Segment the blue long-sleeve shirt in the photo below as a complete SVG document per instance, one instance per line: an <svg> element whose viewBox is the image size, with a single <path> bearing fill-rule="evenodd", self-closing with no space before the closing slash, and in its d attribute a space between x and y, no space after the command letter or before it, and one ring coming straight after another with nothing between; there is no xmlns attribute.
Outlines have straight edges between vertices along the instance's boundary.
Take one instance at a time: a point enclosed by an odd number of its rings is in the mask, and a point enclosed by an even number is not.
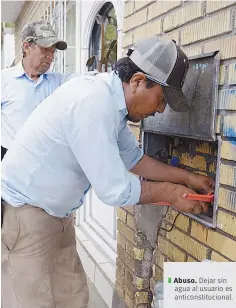
<svg viewBox="0 0 236 308"><path fill-rule="evenodd" d="M121 206L135 204L139 201L141 190L140 180L127 170L132 169L143 156L135 137L129 129L126 118L127 112L122 83L117 75L111 73L94 76L81 76L71 79L56 90L37 107L25 123L13 142L2 163L2 197L5 201L13 206L19 207L27 203L45 209L49 214L59 217L63 217L81 205L87 191L92 186L98 196L105 204Z"/></svg>
<svg viewBox="0 0 236 308"><path fill-rule="evenodd" d="M74 75L67 75L59 73L47 72L41 75L37 81L34 80L28 77L23 68L21 63L16 66L2 70L1 73L1 145L5 148L9 148L16 134L21 128L26 120L35 108L48 96L57 88Z"/></svg>

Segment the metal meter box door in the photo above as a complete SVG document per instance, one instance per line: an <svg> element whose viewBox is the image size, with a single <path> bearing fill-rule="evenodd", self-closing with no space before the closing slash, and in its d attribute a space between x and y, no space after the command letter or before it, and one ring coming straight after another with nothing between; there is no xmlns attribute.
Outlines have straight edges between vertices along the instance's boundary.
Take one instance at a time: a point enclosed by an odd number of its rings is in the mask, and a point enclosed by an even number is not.
<svg viewBox="0 0 236 308"><path fill-rule="evenodd" d="M153 117L149 117L142 122L142 131L174 136L179 136L205 140L209 141L216 140L215 128L217 105L218 84L219 72L219 66L220 62L219 57L219 52L217 51L212 53L204 54L200 56L189 58L190 62L190 67L187 74L183 88L183 91L187 98L191 106L192 110L189 112L182 113L176 112L167 106L165 112L162 114L157 114Z"/></svg>
<svg viewBox="0 0 236 308"><path fill-rule="evenodd" d="M178 113L167 107L163 114L156 114L143 120L141 127L142 131L142 146L145 154L165 163L171 163L175 157L173 149L182 149L191 156L192 145L199 142L207 141L218 151L218 155L210 157L214 160L216 168L215 178L216 182L215 195L215 199L214 204L210 204L208 213L199 215L187 215L209 227L216 227L217 196L219 185L219 173L220 157L219 153L221 144L219 136L216 140L215 123L216 123L218 90L219 68L220 63L219 56L219 52L215 52L206 54L190 58L190 67L187 74L183 88L183 91L186 96L191 107L191 111L184 113Z"/></svg>

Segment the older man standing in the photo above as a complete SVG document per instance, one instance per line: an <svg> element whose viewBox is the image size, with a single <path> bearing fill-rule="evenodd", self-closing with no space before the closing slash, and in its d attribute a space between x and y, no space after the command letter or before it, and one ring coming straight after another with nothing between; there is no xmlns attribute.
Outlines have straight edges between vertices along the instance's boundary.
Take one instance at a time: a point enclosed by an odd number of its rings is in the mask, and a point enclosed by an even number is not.
<svg viewBox="0 0 236 308"><path fill-rule="evenodd" d="M55 33L51 25L45 21L38 21L27 25L23 28L22 37L22 45L23 59L19 65L5 69L1 71L1 110L2 122L1 126L2 132L1 136L2 140L2 159L16 134L20 129L28 117L37 106L58 87L68 79L68 75L48 71L56 53L56 50L64 50L68 47L65 42L56 37Z"/></svg>

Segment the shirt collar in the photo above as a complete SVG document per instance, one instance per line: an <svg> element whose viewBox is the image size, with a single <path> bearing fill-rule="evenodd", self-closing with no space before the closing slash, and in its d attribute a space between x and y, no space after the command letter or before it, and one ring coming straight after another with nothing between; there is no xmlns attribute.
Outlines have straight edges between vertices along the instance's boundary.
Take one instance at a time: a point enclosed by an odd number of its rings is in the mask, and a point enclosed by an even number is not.
<svg viewBox="0 0 236 308"><path fill-rule="evenodd" d="M24 69L22 65L22 62L19 63L19 64L15 66L14 71L14 77L22 77L25 73Z"/></svg>
<svg viewBox="0 0 236 308"><path fill-rule="evenodd" d="M120 112L121 110L125 118L128 113L126 104L125 100L124 91L123 87L122 82L118 75L117 75L114 71L110 73L111 75L112 81L112 85L113 85L112 89L114 89L113 96L118 106Z"/></svg>
<svg viewBox="0 0 236 308"><path fill-rule="evenodd" d="M20 63L15 66L14 75L14 77L18 78L24 76L22 75L26 75L25 71L22 64L22 60ZM48 78L48 72L44 72L46 73L41 74L46 77L47 80Z"/></svg>

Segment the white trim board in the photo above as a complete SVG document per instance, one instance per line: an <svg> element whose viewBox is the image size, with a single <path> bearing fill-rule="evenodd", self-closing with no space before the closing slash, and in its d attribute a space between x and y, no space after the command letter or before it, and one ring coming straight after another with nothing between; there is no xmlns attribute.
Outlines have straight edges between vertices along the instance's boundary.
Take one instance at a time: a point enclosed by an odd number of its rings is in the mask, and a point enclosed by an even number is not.
<svg viewBox="0 0 236 308"><path fill-rule="evenodd" d="M75 227L76 235L77 246L77 250L87 276L93 284L108 307L108 308L112 308L112 303L113 293L115 282L115 277L116 267L111 261L110 263L110 258L106 256L100 247L95 245L94 243L89 240L89 238L83 230L81 230L81 227Z"/></svg>

